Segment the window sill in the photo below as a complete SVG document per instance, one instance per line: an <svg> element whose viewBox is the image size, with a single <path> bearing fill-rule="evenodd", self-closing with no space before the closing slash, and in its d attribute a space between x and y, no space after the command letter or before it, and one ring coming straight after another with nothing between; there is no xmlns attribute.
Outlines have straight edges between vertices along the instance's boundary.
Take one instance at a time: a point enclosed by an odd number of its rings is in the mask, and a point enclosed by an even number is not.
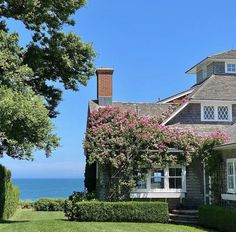
<svg viewBox="0 0 236 232"><path fill-rule="evenodd" d="M221 194L221 197L223 200L236 201L236 195L235 194L231 194L227 193L228 194Z"/></svg>
<svg viewBox="0 0 236 232"><path fill-rule="evenodd" d="M184 190L168 191L170 190L160 191L154 191L142 190L144 191L139 190L137 191L133 191L130 193L130 197L133 198L184 198L185 196L185 192L182 191Z"/></svg>

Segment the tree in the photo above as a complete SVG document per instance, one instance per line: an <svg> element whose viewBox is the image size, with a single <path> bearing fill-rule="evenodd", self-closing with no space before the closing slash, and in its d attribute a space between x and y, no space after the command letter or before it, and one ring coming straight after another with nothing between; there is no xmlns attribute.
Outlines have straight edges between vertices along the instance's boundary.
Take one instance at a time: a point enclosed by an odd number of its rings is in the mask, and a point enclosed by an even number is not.
<svg viewBox="0 0 236 232"><path fill-rule="evenodd" d="M46 101L46 105L49 110L49 117L56 117L57 113L56 108L61 100L62 90L55 87L53 83L59 82L63 84L65 89L70 89L76 91L79 89L79 85L86 85L90 77L94 74L95 70L93 63L95 57L95 53L91 44L82 42L80 37L71 32L66 35L62 30L65 23L72 26L76 23L69 17L86 4L86 0L63 0L59 1L51 0L9 0L7 1L0 1L0 14L2 17L1 26L2 30L7 31L7 25L3 18L10 18L21 21L29 31L32 31L32 39L28 45L22 51L18 57L23 59L23 64L27 65L33 71L33 75L29 78L25 80L26 84L31 86L35 92L43 96Z"/></svg>
<svg viewBox="0 0 236 232"><path fill-rule="evenodd" d="M48 157L54 148L58 146L59 140L56 135L53 134L53 126L51 120L48 115L49 113L42 98L34 92L32 88L25 84L25 80L32 78L33 74L32 70L27 65L23 64L23 59L18 57L23 50L18 45L18 38L17 34L8 35L5 31L0 31L0 113L0 155L2 156L6 154L11 157L21 159L31 159L33 158L32 154L35 149L43 149Z"/></svg>
<svg viewBox="0 0 236 232"><path fill-rule="evenodd" d="M47 157L59 144L59 139L53 132L53 125L51 119L57 116L56 108L62 98L62 88L55 87L55 83L60 83L67 89L78 91L80 85L86 85L90 77L94 74L95 70L93 62L95 57L95 53L91 44L82 42L80 37L71 32L67 34L62 31L65 24L73 26L76 23L69 17L86 4L86 0L65 0L58 1L52 0L12 0L0 1L0 97L0 156L5 154L13 158L24 159L32 159L34 150L44 150ZM9 33L7 25L8 19L14 19L23 23L32 36L29 43L26 47L19 46L19 37L17 33Z"/></svg>

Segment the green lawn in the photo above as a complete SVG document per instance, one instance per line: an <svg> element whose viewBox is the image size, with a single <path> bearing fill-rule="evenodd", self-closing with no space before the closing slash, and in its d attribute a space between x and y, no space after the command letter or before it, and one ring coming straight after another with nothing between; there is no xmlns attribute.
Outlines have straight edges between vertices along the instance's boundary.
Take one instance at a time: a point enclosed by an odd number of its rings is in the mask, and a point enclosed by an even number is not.
<svg viewBox="0 0 236 232"><path fill-rule="evenodd" d="M62 212L39 212L27 210L22 210L17 212L13 218L5 223L0 223L0 231L9 232L58 232L96 232L135 232L139 231L148 232L201 232L210 231L208 230L185 226L176 225L160 224L129 223L109 223L77 222L73 222L67 221L64 217Z"/></svg>

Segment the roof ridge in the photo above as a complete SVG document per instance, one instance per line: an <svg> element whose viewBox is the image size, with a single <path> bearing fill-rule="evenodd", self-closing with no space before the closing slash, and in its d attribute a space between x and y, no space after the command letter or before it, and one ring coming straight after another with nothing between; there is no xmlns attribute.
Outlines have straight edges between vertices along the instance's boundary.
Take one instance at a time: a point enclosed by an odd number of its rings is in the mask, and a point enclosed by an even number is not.
<svg viewBox="0 0 236 232"><path fill-rule="evenodd" d="M206 56L209 58L213 56L216 56L230 51L234 51L234 49L229 49L231 50L224 50L223 52L219 52L211 55L210 56Z"/></svg>
<svg viewBox="0 0 236 232"><path fill-rule="evenodd" d="M231 49L229 50L225 50L225 51L214 54L213 54L209 56L206 57L210 58L214 56L216 56L222 54L223 54L230 51L236 51L235 49Z"/></svg>
<svg viewBox="0 0 236 232"><path fill-rule="evenodd" d="M116 103L120 103L135 104L158 104L156 105L160 104L158 105L163 104L169 104L167 103L152 102L136 102L122 101L112 101L112 102Z"/></svg>
<svg viewBox="0 0 236 232"><path fill-rule="evenodd" d="M172 95L165 98L157 102L158 104L158 102L161 103L161 102L166 103L165 101L169 100L167 99L176 98L174 97L178 98L178 95L182 95L182 96L186 94L191 91L195 91L193 90L197 87L194 85L192 86L191 87L187 89Z"/></svg>

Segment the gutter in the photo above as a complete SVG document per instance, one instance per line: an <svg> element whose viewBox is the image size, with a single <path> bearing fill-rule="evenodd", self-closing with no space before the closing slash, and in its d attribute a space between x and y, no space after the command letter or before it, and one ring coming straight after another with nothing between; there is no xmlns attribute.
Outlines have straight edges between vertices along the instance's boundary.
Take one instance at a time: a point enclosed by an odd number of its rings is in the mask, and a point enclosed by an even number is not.
<svg viewBox="0 0 236 232"><path fill-rule="evenodd" d="M232 149L236 149L236 143L228 143L230 144L225 144L216 146L212 149L214 150L225 150Z"/></svg>

